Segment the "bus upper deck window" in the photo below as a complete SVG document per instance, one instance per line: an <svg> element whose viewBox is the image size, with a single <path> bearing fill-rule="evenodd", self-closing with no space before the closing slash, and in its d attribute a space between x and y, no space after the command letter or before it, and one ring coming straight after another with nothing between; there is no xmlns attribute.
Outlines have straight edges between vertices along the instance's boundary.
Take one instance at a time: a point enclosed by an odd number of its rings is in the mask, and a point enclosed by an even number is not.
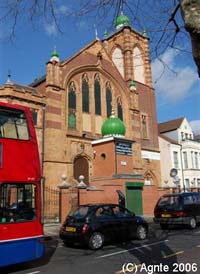
<svg viewBox="0 0 200 274"><path fill-rule="evenodd" d="M29 134L26 117L24 112L20 110L12 110L4 108L1 108L0 111L0 137L5 138L15 139L24 140L28 140L29 138Z"/></svg>

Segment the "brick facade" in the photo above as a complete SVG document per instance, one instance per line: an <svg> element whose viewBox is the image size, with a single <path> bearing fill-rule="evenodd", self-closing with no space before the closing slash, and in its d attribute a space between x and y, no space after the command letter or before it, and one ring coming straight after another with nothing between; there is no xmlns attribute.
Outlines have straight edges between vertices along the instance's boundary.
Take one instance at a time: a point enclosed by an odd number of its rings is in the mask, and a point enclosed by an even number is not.
<svg viewBox="0 0 200 274"><path fill-rule="evenodd" d="M83 175L88 178L87 185L95 181L95 174L98 174L98 164L95 159L94 150L91 143L94 140L101 138L101 127L107 116L106 109L107 105L106 96L106 86L110 85L110 89L112 96L112 105L117 117L118 113L117 105L119 99L122 103L123 121L126 127L126 139L131 140L134 144L133 154L128 161L128 169L123 171L121 166L120 173L140 174L143 178L143 182L150 181L152 186L149 189L153 196L157 198L156 189L159 185L160 181L160 163L159 159L146 159L142 157L142 150L153 152L159 154L156 111L155 102L155 94L152 85L151 72L148 45L148 39L140 34L136 32L129 27L124 27L102 41L95 40L69 59L63 62L48 62L46 68L46 76L36 81L29 87L24 87L22 91L17 89L15 84L4 85L0 91L0 100L26 105L38 111L38 123L36 127L42 163L42 168L45 179L45 184L52 187L56 187L60 184L62 174L66 174L70 183L75 186L79 175L79 170L75 169L75 161L83 159L88 169ZM137 82L134 77L133 50L137 46L141 52L143 62L144 78L144 83ZM95 115L94 79L97 73L100 80L101 94L101 115ZM73 111L75 122L75 128L69 128L70 109L69 108L69 91L72 84L74 85L74 90L76 98L76 107ZM83 112L82 107L83 102L82 91L82 80L85 73L88 79L89 95L89 112ZM124 69L124 78L114 64L112 58L112 54L116 47L120 48L123 55ZM147 136L143 137L141 119L142 115L146 117ZM130 90L130 80L134 80L136 84L136 90ZM109 166L105 166L105 175L111 178L113 174L109 174ZM145 189L143 197L151 197L151 194L147 195ZM110 165L114 160L112 155L110 155ZM27 89L32 89L32 93ZM149 202L151 198L147 198Z"/></svg>

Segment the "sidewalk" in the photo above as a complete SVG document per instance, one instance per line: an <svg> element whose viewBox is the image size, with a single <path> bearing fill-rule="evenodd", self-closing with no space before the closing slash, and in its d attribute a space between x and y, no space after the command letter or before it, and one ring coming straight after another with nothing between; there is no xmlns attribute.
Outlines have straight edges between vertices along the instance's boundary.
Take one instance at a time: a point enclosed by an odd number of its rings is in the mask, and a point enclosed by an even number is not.
<svg viewBox="0 0 200 274"><path fill-rule="evenodd" d="M54 237L59 235L59 230L61 226L61 224L59 223L52 223L48 224L44 224L44 232L45 238Z"/></svg>

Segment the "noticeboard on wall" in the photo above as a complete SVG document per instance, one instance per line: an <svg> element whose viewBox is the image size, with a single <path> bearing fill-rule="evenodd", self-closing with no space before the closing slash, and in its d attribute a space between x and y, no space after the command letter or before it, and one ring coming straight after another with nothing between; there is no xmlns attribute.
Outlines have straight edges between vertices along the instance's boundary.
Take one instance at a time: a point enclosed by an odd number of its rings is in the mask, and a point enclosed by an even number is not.
<svg viewBox="0 0 200 274"><path fill-rule="evenodd" d="M124 142L117 142L115 146L115 150L116 154L126 155L130 155L131 157L132 153L132 143Z"/></svg>

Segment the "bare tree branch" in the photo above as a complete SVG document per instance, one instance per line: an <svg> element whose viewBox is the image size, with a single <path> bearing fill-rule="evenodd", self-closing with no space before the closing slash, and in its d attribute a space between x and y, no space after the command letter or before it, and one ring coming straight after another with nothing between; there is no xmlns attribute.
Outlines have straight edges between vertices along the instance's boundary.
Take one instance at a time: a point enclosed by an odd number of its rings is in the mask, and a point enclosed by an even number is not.
<svg viewBox="0 0 200 274"><path fill-rule="evenodd" d="M200 74L200 5L199 0L170 0L166 1L154 0L92 0L71 0L66 1L58 0L5 0L0 2L0 24L7 23L10 27L10 37L13 39L19 23L22 19L28 21L34 26L40 24L38 19L43 18L49 24L53 23L59 32L63 34L62 25L63 19L68 20L75 20L85 18L90 16L95 21L102 25L106 23L105 29L109 23L110 30L112 29L114 20L119 14L122 9L132 20L133 27L139 31L147 30L150 40L152 58L160 56L168 47L179 48L185 50L184 45L180 46L185 35L183 27L189 32L192 45L193 56ZM61 4L65 6L70 5L71 9L62 15L58 12Z"/></svg>

